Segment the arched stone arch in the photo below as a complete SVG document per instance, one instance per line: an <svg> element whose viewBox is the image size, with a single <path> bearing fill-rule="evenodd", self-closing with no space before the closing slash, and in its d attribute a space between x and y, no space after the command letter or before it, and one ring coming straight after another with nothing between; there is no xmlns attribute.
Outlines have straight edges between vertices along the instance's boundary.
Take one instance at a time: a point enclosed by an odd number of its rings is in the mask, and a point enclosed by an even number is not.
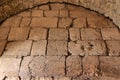
<svg viewBox="0 0 120 80"><path fill-rule="evenodd" d="M37 6L34 8L27 10L16 15L4 21L0 28L0 56L1 54L0 61L0 74L2 74L2 76L0 75L3 79L7 80L8 79L17 79L24 80L24 78L28 78L28 80L32 78L36 80L43 79L48 79L59 80L59 78L63 80L73 80L88 79L95 80L99 79L104 80L111 78L115 80L119 79L120 70L119 63L120 65L119 59L120 61L119 55L120 57L120 34L119 30L116 25L115 26L113 22L102 15L96 12L87 9L82 7L76 6L71 4L61 3L48 3L50 4L45 4L41 6ZM12 65L14 66L9 66Z"/></svg>

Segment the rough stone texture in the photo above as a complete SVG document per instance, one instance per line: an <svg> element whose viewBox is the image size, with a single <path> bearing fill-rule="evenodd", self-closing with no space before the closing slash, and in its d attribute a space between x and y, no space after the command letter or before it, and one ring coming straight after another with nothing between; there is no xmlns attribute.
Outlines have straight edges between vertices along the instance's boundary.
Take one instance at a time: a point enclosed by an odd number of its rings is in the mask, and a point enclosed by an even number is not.
<svg viewBox="0 0 120 80"><path fill-rule="evenodd" d="M1 26L0 31L0 40L6 40L8 36L9 30L11 29L7 28L2 28Z"/></svg>
<svg viewBox="0 0 120 80"><path fill-rule="evenodd" d="M21 59L9 58L0 58L0 74L7 76L18 76L19 68ZM5 64L6 63L8 64Z"/></svg>
<svg viewBox="0 0 120 80"><path fill-rule="evenodd" d="M21 18L19 17L14 17L7 19L2 25L2 27L19 27ZM12 24L11 25L11 23L12 23Z"/></svg>
<svg viewBox="0 0 120 80"><path fill-rule="evenodd" d="M8 77L4 80L19 80L19 77Z"/></svg>
<svg viewBox="0 0 120 80"><path fill-rule="evenodd" d="M103 28L102 30L101 28L102 35L104 40L120 40L120 33L118 29L116 28Z"/></svg>
<svg viewBox="0 0 120 80"><path fill-rule="evenodd" d="M52 40L67 40L68 38L68 30L64 29L59 29L55 28L57 29L50 29L49 34L49 38L47 39Z"/></svg>
<svg viewBox="0 0 120 80"><path fill-rule="evenodd" d="M65 65L65 57L63 56L40 56L36 57L28 57L24 58L23 62L21 66L20 75L24 77L32 75L33 76L39 76L37 77L46 76L64 76L65 75L64 71ZM35 65L37 66L34 66Z"/></svg>
<svg viewBox="0 0 120 80"><path fill-rule="evenodd" d="M25 17L24 19L23 17L20 25L20 27L29 27L31 19L30 17Z"/></svg>
<svg viewBox="0 0 120 80"><path fill-rule="evenodd" d="M47 37L47 29L41 28L32 28L30 32L29 39L34 40L45 40Z"/></svg>
<svg viewBox="0 0 120 80"><path fill-rule="evenodd" d="M12 56L17 57L26 56L30 55L30 52L32 41L28 40L24 41L10 42L8 43L6 48L5 49L4 54L3 52L3 56Z"/></svg>
<svg viewBox="0 0 120 80"><path fill-rule="evenodd" d="M6 41L0 41L0 55L1 57L2 53L4 50L6 43Z"/></svg>
<svg viewBox="0 0 120 80"><path fill-rule="evenodd" d="M108 56L110 57L100 57L100 64L103 77L104 76L113 77L120 78L120 65L119 67L120 64L119 59L120 61L120 57L112 57Z"/></svg>
<svg viewBox="0 0 120 80"><path fill-rule="evenodd" d="M39 40L41 41L33 42L33 44L31 54L32 55L36 55L34 56L39 55L45 55L46 53L46 49L47 41L45 40Z"/></svg>
<svg viewBox="0 0 120 80"><path fill-rule="evenodd" d="M71 78L69 77L55 77L54 80L71 80Z"/></svg>
<svg viewBox="0 0 120 80"><path fill-rule="evenodd" d="M62 18L59 20L59 24L58 27L61 28L69 28L72 22L72 19L70 18Z"/></svg>
<svg viewBox="0 0 120 80"><path fill-rule="evenodd" d="M60 10L60 15L58 16L63 17L68 17L69 15L69 14L68 10Z"/></svg>
<svg viewBox="0 0 120 80"><path fill-rule="evenodd" d="M69 56L66 61L66 66L67 76L76 76L81 75L82 71L81 62L81 58L78 56Z"/></svg>
<svg viewBox="0 0 120 80"><path fill-rule="evenodd" d="M107 46L109 51L108 52L110 56L119 56L120 54L120 41L107 41L106 44L107 42Z"/></svg>
<svg viewBox="0 0 120 80"><path fill-rule="evenodd" d="M52 80L52 78L50 77L36 77L32 78L32 80Z"/></svg>
<svg viewBox="0 0 120 80"><path fill-rule="evenodd" d="M83 75L88 77L92 77L93 76L98 77L99 75L99 68L98 70L99 64L99 60L97 56L86 56L82 59L83 67Z"/></svg>
<svg viewBox="0 0 120 80"><path fill-rule="evenodd" d="M48 11L44 11L44 15L47 17L58 17L59 15L59 11L55 10L52 10Z"/></svg>
<svg viewBox="0 0 120 80"><path fill-rule="evenodd" d="M48 42L47 51L47 55L52 55L50 56L59 55L67 55L67 41L59 41L49 40Z"/></svg>
<svg viewBox="0 0 120 80"><path fill-rule="evenodd" d="M104 42L102 41L82 41L72 42L72 41L68 43L68 48L69 52L73 55L83 55L81 56L86 55L106 55L106 47Z"/></svg>
<svg viewBox="0 0 120 80"><path fill-rule="evenodd" d="M100 35L100 30L98 29L86 28L82 29L81 30L81 36L82 40L101 40L102 38L101 33Z"/></svg>
<svg viewBox="0 0 120 80"><path fill-rule="evenodd" d="M43 10L32 10L32 17L43 17Z"/></svg>
<svg viewBox="0 0 120 80"><path fill-rule="evenodd" d="M39 9L42 10L49 10L49 5L42 5L44 6L40 6Z"/></svg>
<svg viewBox="0 0 120 80"><path fill-rule="evenodd" d="M28 36L29 30L29 28L11 28L8 39L9 41L18 40L26 40Z"/></svg>
<svg viewBox="0 0 120 80"><path fill-rule="evenodd" d="M80 29L74 28L70 28L69 30L70 38L72 41L79 40L80 40Z"/></svg>
<svg viewBox="0 0 120 80"><path fill-rule="evenodd" d="M41 27L52 28L57 27L57 23L58 19L56 18L48 18L42 17L44 18L41 17L39 18L33 18L31 22L31 25L29 26L34 27ZM54 22L54 23L53 24L53 22Z"/></svg>
<svg viewBox="0 0 120 80"><path fill-rule="evenodd" d="M74 25L72 26L78 28L82 28L86 27L86 18L82 17L84 18L78 18L74 20ZM77 11L77 13L78 13L78 12Z"/></svg>

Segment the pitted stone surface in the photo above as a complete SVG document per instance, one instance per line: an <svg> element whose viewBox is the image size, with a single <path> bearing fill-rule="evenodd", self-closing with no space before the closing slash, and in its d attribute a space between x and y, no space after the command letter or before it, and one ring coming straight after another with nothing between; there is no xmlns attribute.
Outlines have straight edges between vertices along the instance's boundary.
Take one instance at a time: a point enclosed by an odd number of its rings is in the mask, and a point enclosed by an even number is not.
<svg viewBox="0 0 120 80"><path fill-rule="evenodd" d="M119 62L120 50L120 31L112 21L97 13L84 8L64 3L65 4L59 3L49 3L41 6L37 6L33 8L20 13L15 16L8 19L1 25L0 32L0 80L109 80L107 79L115 80L120 80L119 74L120 70ZM53 2L56 0L34 0L34 5L39 4L39 2L44 3L49 1ZM29 0L32 2L28 4L26 4L30 1L26 1L22 2L27 6L31 6L33 0ZM72 2L77 3L79 2L76 0L68 0ZM59 0L57 1L61 2L64 0Z"/></svg>

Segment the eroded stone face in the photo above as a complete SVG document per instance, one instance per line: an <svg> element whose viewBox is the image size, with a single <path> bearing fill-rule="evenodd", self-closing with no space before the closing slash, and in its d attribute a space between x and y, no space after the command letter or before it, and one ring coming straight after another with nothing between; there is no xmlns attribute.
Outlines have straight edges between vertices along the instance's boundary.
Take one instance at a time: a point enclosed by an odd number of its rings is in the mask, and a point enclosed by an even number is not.
<svg viewBox="0 0 120 80"><path fill-rule="evenodd" d="M106 47L104 41L80 41L72 42L72 41L68 43L68 48L69 52L73 55L83 55L81 56L86 55L106 55Z"/></svg>

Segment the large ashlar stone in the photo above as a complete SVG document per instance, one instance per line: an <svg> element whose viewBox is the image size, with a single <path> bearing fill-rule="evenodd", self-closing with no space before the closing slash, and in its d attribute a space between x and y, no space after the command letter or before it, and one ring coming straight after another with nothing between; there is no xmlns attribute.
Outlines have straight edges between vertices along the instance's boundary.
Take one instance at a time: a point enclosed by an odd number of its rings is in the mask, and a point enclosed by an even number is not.
<svg viewBox="0 0 120 80"><path fill-rule="evenodd" d="M32 76L30 75L34 76L43 77L44 76L48 77L48 76L52 77L50 76L64 76L65 74L65 69L64 71L65 67L65 57L63 56L39 56L35 57L26 57L24 58L22 63L21 66L20 72L20 76L25 77Z"/></svg>
<svg viewBox="0 0 120 80"><path fill-rule="evenodd" d="M120 57L113 57L107 56L109 57L100 57L100 64L102 75L103 76L113 77L120 78Z"/></svg>
<svg viewBox="0 0 120 80"><path fill-rule="evenodd" d="M49 40L48 42L47 51L47 55L55 56L55 55L59 56L57 55L67 55L67 41L59 41Z"/></svg>
<svg viewBox="0 0 120 80"><path fill-rule="evenodd" d="M106 55L106 47L104 41L98 41L100 40L96 41L98 40L94 41L80 41L72 42L72 41L68 43L68 48L69 52L73 55L83 55L81 56L88 55Z"/></svg>
<svg viewBox="0 0 120 80"><path fill-rule="evenodd" d="M40 27L53 28L57 27L58 18L57 20L57 18L53 18L47 17L49 18L43 17L39 17L41 18L33 18L31 22L31 25L29 26L34 27Z"/></svg>
<svg viewBox="0 0 120 80"><path fill-rule="evenodd" d="M30 55L30 51L32 43L32 41L28 40L24 41L22 41L10 42L6 45L8 46L6 47L4 52L3 55L4 56L18 57L26 56Z"/></svg>
<svg viewBox="0 0 120 80"><path fill-rule="evenodd" d="M7 76L18 76L19 70L21 59L16 58L18 59L14 58L2 58L1 56L0 61L0 74Z"/></svg>
<svg viewBox="0 0 120 80"><path fill-rule="evenodd" d="M66 66L67 76L71 76L69 77L73 76L76 76L81 75L82 71L81 62L81 58L78 56L69 56L66 60Z"/></svg>

